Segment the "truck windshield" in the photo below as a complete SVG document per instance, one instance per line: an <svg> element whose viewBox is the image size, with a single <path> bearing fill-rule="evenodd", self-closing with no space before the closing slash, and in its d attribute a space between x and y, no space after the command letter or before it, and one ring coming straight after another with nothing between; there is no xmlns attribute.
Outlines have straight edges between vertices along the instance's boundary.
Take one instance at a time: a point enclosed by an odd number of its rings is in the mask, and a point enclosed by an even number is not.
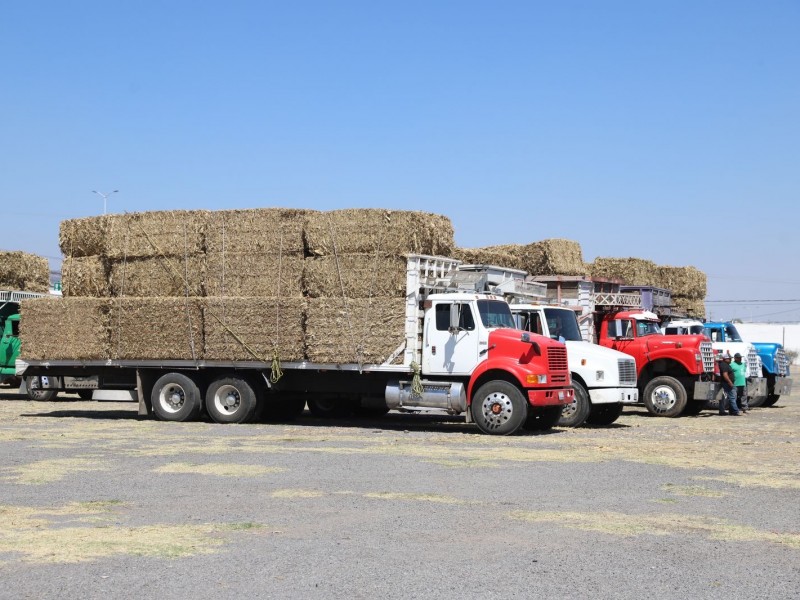
<svg viewBox="0 0 800 600"><path fill-rule="evenodd" d="M733 324L727 324L725 327L725 332L727 341L737 342L741 342L743 341L738 331Z"/></svg>
<svg viewBox="0 0 800 600"><path fill-rule="evenodd" d="M508 303L498 300L478 300L477 302L481 320L484 326L488 328L516 328Z"/></svg>
<svg viewBox="0 0 800 600"><path fill-rule="evenodd" d="M574 311L555 308L545 308L544 310L549 332L551 338L557 340L561 338L566 341L583 341L576 315Z"/></svg>
<svg viewBox="0 0 800 600"><path fill-rule="evenodd" d="M656 334L661 335L660 329L657 323L649 321L636 320L637 337Z"/></svg>

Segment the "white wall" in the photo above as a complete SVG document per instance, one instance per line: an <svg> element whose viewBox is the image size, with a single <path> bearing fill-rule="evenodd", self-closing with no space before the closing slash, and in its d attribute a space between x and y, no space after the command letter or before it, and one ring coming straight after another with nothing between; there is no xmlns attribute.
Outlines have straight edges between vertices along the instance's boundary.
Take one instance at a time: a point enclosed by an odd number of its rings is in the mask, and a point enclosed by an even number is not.
<svg viewBox="0 0 800 600"><path fill-rule="evenodd" d="M748 342L762 342L781 343L786 350L792 350L796 352L800 352L800 323L788 323L784 324L764 323L736 323L735 325L744 340Z"/></svg>

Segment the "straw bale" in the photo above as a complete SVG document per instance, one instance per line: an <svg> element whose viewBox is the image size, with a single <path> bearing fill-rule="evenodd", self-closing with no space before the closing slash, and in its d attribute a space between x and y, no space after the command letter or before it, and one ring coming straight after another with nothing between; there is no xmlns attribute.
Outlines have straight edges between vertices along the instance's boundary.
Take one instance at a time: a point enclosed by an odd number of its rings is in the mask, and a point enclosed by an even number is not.
<svg viewBox="0 0 800 600"><path fill-rule="evenodd" d="M622 280L624 284L662 287L660 267L650 260L635 258L615 258L597 257L590 266L590 273L593 277Z"/></svg>
<svg viewBox="0 0 800 600"><path fill-rule="evenodd" d="M303 325L305 312L305 298L269 297L251 298L217 297L203 299L205 338L204 358L208 360L236 360L251 361L260 360L271 362L275 351L280 361L301 361L305 358Z"/></svg>
<svg viewBox="0 0 800 600"><path fill-rule="evenodd" d="M521 268L532 275L588 275L588 269L582 258L582 251L579 243L574 241L562 239L546 239L523 246L513 252L520 258Z"/></svg>
<svg viewBox="0 0 800 600"><path fill-rule="evenodd" d="M204 295L205 255L191 255L186 257L180 256L160 256L148 258L132 258L125 260L110 260L109 286L111 295L119 297L171 297L200 296Z"/></svg>
<svg viewBox="0 0 800 600"><path fill-rule="evenodd" d="M109 326L110 334L110 354L112 358L125 360L146 359L158 360L163 359L189 360L202 358L203 346L203 317L200 299L196 298L115 298L110 300Z"/></svg>
<svg viewBox="0 0 800 600"><path fill-rule="evenodd" d="M112 293L109 284L109 272L108 263L102 256L96 256L65 257L62 264L62 293L64 297L108 297Z"/></svg>
<svg viewBox="0 0 800 600"><path fill-rule="evenodd" d="M169 256L181 256L201 253L205 251L205 232L209 211L198 210L194 211L177 210L175 211L158 211L112 215L107 215L108 223L106 241L106 256L115 259L146 258L160 255Z"/></svg>
<svg viewBox="0 0 800 600"><path fill-rule="evenodd" d="M296 297L302 296L303 258L299 254L284 255L265 253L254 253L212 252L206 256L206 296L254 297L263 296Z"/></svg>
<svg viewBox="0 0 800 600"><path fill-rule="evenodd" d="M406 293L407 258L398 254L344 254L337 257L332 256L307 258L304 262L304 274L305 288L309 297L361 297L365 298L383 296L404 297Z"/></svg>
<svg viewBox="0 0 800 600"><path fill-rule="evenodd" d="M49 279L50 273L48 260L44 257L29 253L18 251L0 251L0 289L45 293L49 291Z"/></svg>
<svg viewBox="0 0 800 600"><path fill-rule="evenodd" d="M20 334L21 354L22 359L39 360L73 359L84 360L108 358L108 328L109 300L94 298L68 298L44 297L36 299L22 301L20 306L21 320Z"/></svg>
<svg viewBox="0 0 800 600"><path fill-rule="evenodd" d="M313 211L297 209L279 208L260 208L256 209L215 211L209 213L206 234L206 251L217 253L223 252L244 253L304 254L303 228L307 215Z"/></svg>
<svg viewBox="0 0 800 600"><path fill-rule="evenodd" d="M306 323L306 354L310 361L321 363L383 363L405 342L405 298L386 297L367 299L349 298L346 302L342 299L322 298L312 298L308 300Z"/></svg>
<svg viewBox="0 0 800 600"><path fill-rule="evenodd" d="M67 220L60 222L59 235L59 245L64 257L79 257L101 255L105 255L109 223L108 215Z"/></svg>
<svg viewBox="0 0 800 600"><path fill-rule="evenodd" d="M705 319L706 315L704 300L700 299L672 296L673 310L677 312L685 313L690 317L701 319Z"/></svg>
<svg viewBox="0 0 800 600"><path fill-rule="evenodd" d="M682 296L687 298L696 300L705 298L707 291L707 279L705 274L698 269L692 266L682 267L660 266L660 286L668 289L672 291L673 295Z"/></svg>
<svg viewBox="0 0 800 600"><path fill-rule="evenodd" d="M461 261L465 264L477 264L498 266L507 268L518 269L522 269L519 257L507 251L495 249L498 247L485 247L483 248L455 248L453 254L453 258Z"/></svg>
<svg viewBox="0 0 800 600"><path fill-rule="evenodd" d="M455 245L453 227L449 218L441 215L414 211L393 211L382 209L345 209L307 214L305 229L307 252L312 255L323 256L335 254L366 253L379 252L393 254L416 253L420 254L450 256Z"/></svg>

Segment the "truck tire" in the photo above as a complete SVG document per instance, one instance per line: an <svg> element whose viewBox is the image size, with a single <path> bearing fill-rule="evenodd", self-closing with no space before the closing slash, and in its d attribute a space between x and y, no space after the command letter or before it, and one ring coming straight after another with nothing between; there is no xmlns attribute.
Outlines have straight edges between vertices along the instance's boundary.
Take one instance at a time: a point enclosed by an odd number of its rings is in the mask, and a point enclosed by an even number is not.
<svg viewBox="0 0 800 600"><path fill-rule="evenodd" d="M190 378L180 373L168 373L156 380L151 393L151 402L154 413L158 420L167 421L183 422L196 420L200 414L202 406L201 393L196 383Z"/></svg>
<svg viewBox="0 0 800 600"><path fill-rule="evenodd" d="M484 383L473 396L470 408L474 422L483 433L498 435L509 435L514 433L522 427L528 416L528 404L524 395L514 384L500 380ZM561 407L559 405L558 410L560 416Z"/></svg>
<svg viewBox="0 0 800 600"><path fill-rule="evenodd" d="M768 400L768 396L761 396L754 398L750 398L748 404L750 408L756 408L765 406L765 402Z"/></svg>
<svg viewBox="0 0 800 600"><path fill-rule="evenodd" d="M39 401L52 401L58 396L58 390L41 389L41 380L39 376L30 376L24 378L28 397L32 400Z"/></svg>
<svg viewBox="0 0 800 600"><path fill-rule="evenodd" d="M769 394L764 401L760 406L765 407L770 407L776 404L780 397L780 395L774 394Z"/></svg>
<svg viewBox="0 0 800 600"><path fill-rule="evenodd" d="M645 386L643 397L643 401L648 411L655 416L674 418L680 416L686 406L687 400L686 390L678 380L669 376L661 376L653 379Z"/></svg>
<svg viewBox="0 0 800 600"><path fill-rule="evenodd" d="M592 409L588 393L581 383L573 382L572 386L574 391L574 395L573 402L564 406L559 420L557 424L562 427L578 427L584 424Z"/></svg>
<svg viewBox="0 0 800 600"><path fill-rule="evenodd" d="M563 407L558 406L547 406L545 407L529 408L529 413L523 425L524 429L531 431L543 431L550 430L559 423L562 416Z"/></svg>
<svg viewBox="0 0 800 600"><path fill-rule="evenodd" d="M609 425L615 422L622 413L623 407L622 403L616 403L612 404L604 404L593 406L591 411L587 419L586 424L604 426Z"/></svg>
<svg viewBox="0 0 800 600"><path fill-rule="evenodd" d="M212 420L218 423L229 424L237 424L248 423L254 419L259 404L256 392L250 383L244 379L232 376L228 376L217 379L210 384L206 393L205 400L206 410Z"/></svg>

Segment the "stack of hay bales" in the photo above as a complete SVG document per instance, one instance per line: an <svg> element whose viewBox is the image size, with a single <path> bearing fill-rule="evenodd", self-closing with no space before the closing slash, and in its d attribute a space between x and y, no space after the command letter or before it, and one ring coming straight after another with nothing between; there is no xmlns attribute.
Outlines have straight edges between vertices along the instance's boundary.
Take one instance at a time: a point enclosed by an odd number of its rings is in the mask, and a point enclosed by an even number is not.
<svg viewBox="0 0 800 600"><path fill-rule="evenodd" d="M307 357L311 362L328 363L383 363L404 343L406 286L406 253L450 256L454 248L453 224L446 217L420 212L353 209L310 214L306 222L305 237L309 256L305 261L305 287L308 298L305 328Z"/></svg>
<svg viewBox="0 0 800 600"><path fill-rule="evenodd" d="M65 257L63 271L64 300L23 303L23 314L31 314L24 329L23 355L30 358L235 360L240 361L310 361L326 363L383 362L405 341L406 253L450 255L454 247L452 223L445 217L425 213L368 209L323 212L276 208L218 211L168 211L107 216L63 222L59 238ZM66 334L56 342L51 334L61 328Z"/></svg>
<svg viewBox="0 0 800 600"><path fill-rule="evenodd" d="M686 267L660 266L652 261L638 258L596 258L590 266L590 272L593 277L616 279L628 285L651 286L670 290L674 310L678 313L683 313L696 318L705 318L704 300L707 289L707 276L696 268L691 266Z"/></svg>
<svg viewBox="0 0 800 600"><path fill-rule="evenodd" d="M586 275L588 271L582 257L582 250L580 244L574 241L554 238L526 244L512 244L492 246L480 248L458 248L454 257L467 263L480 264L488 264L527 271L531 275Z"/></svg>
<svg viewBox="0 0 800 600"><path fill-rule="evenodd" d="M47 293L49 289L49 279L50 273L48 260L44 257L29 253L18 251L0 251L0 289L16 291L23 291L39 293Z"/></svg>

